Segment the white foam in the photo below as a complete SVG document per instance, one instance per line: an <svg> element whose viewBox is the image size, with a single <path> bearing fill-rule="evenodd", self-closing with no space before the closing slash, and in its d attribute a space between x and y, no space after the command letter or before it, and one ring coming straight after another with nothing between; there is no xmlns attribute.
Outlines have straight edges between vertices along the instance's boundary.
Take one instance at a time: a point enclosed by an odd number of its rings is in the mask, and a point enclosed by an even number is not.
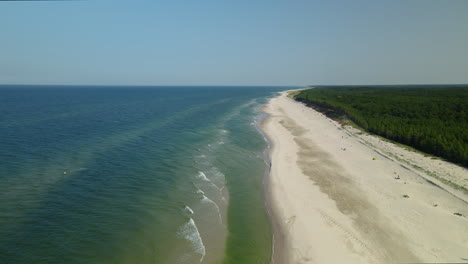
<svg viewBox="0 0 468 264"><path fill-rule="evenodd" d="M199 172L197 176L197 178L198 178L206 182L214 187L219 190L220 189L217 184L213 183L206 175L206 174L200 171Z"/></svg>
<svg viewBox="0 0 468 264"><path fill-rule="evenodd" d="M203 195L202 199L201 200L202 203L208 204L214 207L217 213L219 218L219 222L222 224L223 223L221 214L219 206L212 200L207 197L208 196Z"/></svg>
<svg viewBox="0 0 468 264"><path fill-rule="evenodd" d="M206 174L200 171L199 170L198 178L202 179L202 180L210 182L211 181L207 178Z"/></svg>
<svg viewBox="0 0 468 264"><path fill-rule="evenodd" d="M206 253L206 250L202 240L201 236L195 223L193 219L191 217L188 222L181 226L177 234L178 237L181 238L188 240L191 243L193 251L198 254L201 255L200 262L201 263Z"/></svg>
<svg viewBox="0 0 468 264"><path fill-rule="evenodd" d="M194 212L189 206L185 206L184 211L188 212L190 214L194 214Z"/></svg>

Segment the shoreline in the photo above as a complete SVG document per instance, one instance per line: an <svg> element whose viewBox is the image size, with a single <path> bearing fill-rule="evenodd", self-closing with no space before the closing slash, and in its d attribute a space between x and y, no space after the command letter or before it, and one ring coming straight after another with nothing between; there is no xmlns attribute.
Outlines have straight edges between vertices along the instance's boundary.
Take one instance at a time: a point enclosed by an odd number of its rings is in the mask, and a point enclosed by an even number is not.
<svg viewBox="0 0 468 264"><path fill-rule="evenodd" d="M361 138L338 126L318 112L290 99L283 91L280 96L270 99L262 110L269 115L259 124L269 144L266 152L270 165L264 180L265 202L271 220L273 235L272 263L331 263L339 261L351 263L426 262L454 262L467 261L463 250L468 244L468 234L467 221L468 207L463 198L457 197L395 160L382 153L373 145L360 142ZM458 211L462 216L454 215Z"/></svg>
<svg viewBox="0 0 468 264"><path fill-rule="evenodd" d="M272 250L270 264L282 264L287 262L288 256L288 252L286 249L287 245L287 241L285 235L284 229L281 225L280 217L273 203L273 196L271 190L271 180L270 176L272 163L271 156L274 147L273 142L269 137L263 130L264 123L268 121L269 115L259 122L259 129L265 139L267 143L267 147L263 153L263 156L266 163L267 167L263 176L263 188L265 200L265 205L266 211L269 217L272 231ZM263 108L259 111L264 112Z"/></svg>
<svg viewBox="0 0 468 264"><path fill-rule="evenodd" d="M264 111L265 105L259 107L257 111L265 116L255 123L257 130L264 138L267 145L266 149L261 153L266 166L262 179L265 209L269 219L269 223L271 227L271 231L272 239L270 264L285 264L288 258L288 251L285 250L287 241L285 238L285 234L281 223L279 215L272 201L273 196L270 188L271 181L270 177L272 162L271 157L271 153L274 147L273 142L263 128L264 124L268 121L270 115Z"/></svg>

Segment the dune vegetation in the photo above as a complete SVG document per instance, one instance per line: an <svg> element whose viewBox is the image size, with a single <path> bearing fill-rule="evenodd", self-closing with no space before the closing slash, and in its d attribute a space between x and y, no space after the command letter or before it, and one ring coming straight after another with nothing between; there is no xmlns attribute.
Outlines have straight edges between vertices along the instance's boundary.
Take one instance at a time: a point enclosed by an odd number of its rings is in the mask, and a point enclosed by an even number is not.
<svg viewBox="0 0 468 264"><path fill-rule="evenodd" d="M337 86L318 87L303 90L294 95L294 99L303 102L333 118L350 120L366 131L409 146L426 153L441 157L449 161L468 167L468 86L455 85L455 86Z"/></svg>

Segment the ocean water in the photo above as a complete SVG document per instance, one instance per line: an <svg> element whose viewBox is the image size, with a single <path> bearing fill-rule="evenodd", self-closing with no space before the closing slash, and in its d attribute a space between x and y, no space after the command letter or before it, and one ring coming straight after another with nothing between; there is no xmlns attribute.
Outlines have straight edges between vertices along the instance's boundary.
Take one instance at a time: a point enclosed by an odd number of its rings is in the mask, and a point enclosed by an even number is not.
<svg viewBox="0 0 468 264"><path fill-rule="evenodd" d="M259 107L278 91L286 87L112 87L0 86L0 263L160 263L164 264L189 263L268 263L271 255L271 230L264 203L262 180L267 166L262 155L267 145L256 124L262 117Z"/></svg>

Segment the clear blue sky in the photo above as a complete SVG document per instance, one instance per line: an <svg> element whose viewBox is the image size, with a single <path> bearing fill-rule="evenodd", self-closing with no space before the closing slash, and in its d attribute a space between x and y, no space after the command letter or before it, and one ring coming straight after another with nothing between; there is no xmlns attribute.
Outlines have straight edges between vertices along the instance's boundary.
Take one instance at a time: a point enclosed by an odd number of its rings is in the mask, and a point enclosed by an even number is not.
<svg viewBox="0 0 468 264"><path fill-rule="evenodd" d="M0 83L51 84L230 85L278 85L432 83L468 83L468 1L393 0L385 1L241 0L223 1L219 0L123 1L90 0L86 1L16 2L0 2Z"/></svg>

